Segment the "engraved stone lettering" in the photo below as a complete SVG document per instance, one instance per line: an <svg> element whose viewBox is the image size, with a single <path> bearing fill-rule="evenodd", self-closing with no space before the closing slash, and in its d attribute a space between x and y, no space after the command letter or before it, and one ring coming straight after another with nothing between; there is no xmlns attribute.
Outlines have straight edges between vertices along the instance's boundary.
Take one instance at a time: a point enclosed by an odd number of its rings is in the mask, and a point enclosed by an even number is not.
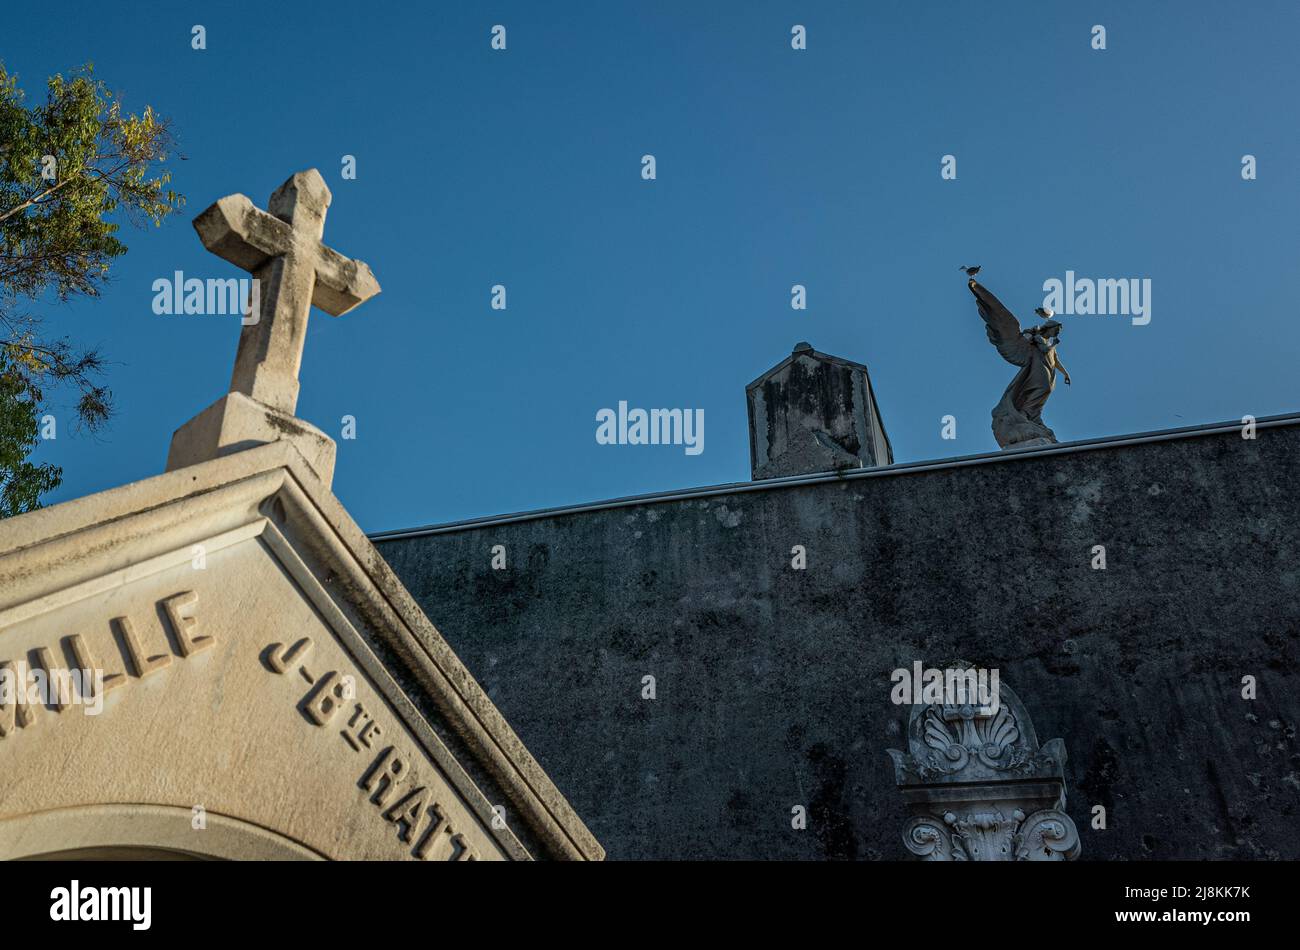
<svg viewBox="0 0 1300 950"><path fill-rule="evenodd" d="M383 817L397 825L399 838L404 842L411 842L423 819L426 806L431 796L426 787L420 786L403 797L383 813Z"/></svg>
<svg viewBox="0 0 1300 950"><path fill-rule="evenodd" d="M81 635L73 634L63 639L65 646L72 654L75 666L80 669L93 671L103 669ZM126 684L126 677L124 673L114 673L110 674L106 672L102 680L102 695L106 696L110 692ZM81 687L82 700L89 700L94 698L91 694L94 682L84 678Z"/></svg>
<svg viewBox="0 0 1300 950"><path fill-rule="evenodd" d="M343 737L354 750L359 751L363 748L372 748L372 740L382 735L382 729L369 715L361 703L356 703L354 712L347 724L340 732Z"/></svg>
<svg viewBox="0 0 1300 950"><path fill-rule="evenodd" d="M437 854L435 847L447 839L449 831L447 818L436 804L429 808L429 815L433 820L411 853L421 860L429 859L430 854Z"/></svg>
<svg viewBox="0 0 1300 950"><path fill-rule="evenodd" d="M198 596L194 591L184 591L164 599L161 603L172 629L183 658L191 656L214 645L215 640L212 635L196 635L197 618L193 615L185 616L182 611L190 610L197 604Z"/></svg>
<svg viewBox="0 0 1300 950"><path fill-rule="evenodd" d="M112 620L132 662L137 677L142 679L170 665L172 658L170 653L146 657L138 637L128 617L122 616Z"/></svg>
<svg viewBox="0 0 1300 950"><path fill-rule="evenodd" d="M304 700L302 706L304 712L315 725L321 726L328 725L342 708L342 704L348 697L350 690L345 678L340 677L337 671L330 671L321 678Z"/></svg>
<svg viewBox="0 0 1300 950"><path fill-rule="evenodd" d="M17 729L26 727L33 720L34 708L25 702L25 696L20 694L25 688L24 678L12 662L6 661L0 664L0 738L6 738Z"/></svg>
<svg viewBox="0 0 1300 950"><path fill-rule="evenodd" d="M30 651L31 663L45 672L49 683L50 706L57 712L62 712L72 701L72 682L73 678L68 670L54 665L49 649L43 646Z"/></svg>
<svg viewBox="0 0 1300 950"><path fill-rule="evenodd" d="M382 807L386 805L398 782L404 780L409 768L407 761L397 753L395 747L391 746L384 750L362 779L362 787L367 791L372 791L371 802Z"/></svg>
<svg viewBox="0 0 1300 950"><path fill-rule="evenodd" d="M290 667L305 660L312 650L314 644L311 638L305 636L286 651L280 643L272 644L267 655L267 660L274 672L281 674L285 673Z"/></svg>

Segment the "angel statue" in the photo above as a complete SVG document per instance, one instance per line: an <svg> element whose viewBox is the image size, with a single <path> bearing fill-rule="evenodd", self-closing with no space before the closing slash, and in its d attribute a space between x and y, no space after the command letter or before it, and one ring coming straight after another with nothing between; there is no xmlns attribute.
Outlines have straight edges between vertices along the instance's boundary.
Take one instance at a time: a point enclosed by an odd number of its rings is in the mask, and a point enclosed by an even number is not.
<svg viewBox="0 0 1300 950"><path fill-rule="evenodd" d="M1051 318L1051 311L1038 311L1048 320L1039 326L1022 329L1016 317L990 292L973 279L969 279L969 287L976 299L979 312L985 322L989 340L1006 360L1021 368L992 412L992 428L999 446L1003 448L1052 444L1058 442L1053 432L1041 419L1042 408L1054 389L1058 369L1068 386L1072 380L1057 354L1061 324Z"/></svg>

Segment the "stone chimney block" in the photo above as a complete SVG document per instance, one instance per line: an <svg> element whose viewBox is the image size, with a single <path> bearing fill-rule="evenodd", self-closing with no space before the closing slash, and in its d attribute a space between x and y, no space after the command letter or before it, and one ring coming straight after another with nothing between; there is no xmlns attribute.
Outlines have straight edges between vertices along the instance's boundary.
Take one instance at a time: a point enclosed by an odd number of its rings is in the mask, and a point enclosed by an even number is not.
<svg viewBox="0 0 1300 950"><path fill-rule="evenodd" d="M889 465L893 458L865 365L814 351L809 343L797 343L791 355L747 386L752 476L753 480Z"/></svg>

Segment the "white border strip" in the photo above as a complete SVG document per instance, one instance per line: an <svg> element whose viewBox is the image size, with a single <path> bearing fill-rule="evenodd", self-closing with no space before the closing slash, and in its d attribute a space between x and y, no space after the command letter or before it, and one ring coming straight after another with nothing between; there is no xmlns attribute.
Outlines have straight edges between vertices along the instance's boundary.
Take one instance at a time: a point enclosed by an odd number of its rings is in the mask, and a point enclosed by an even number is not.
<svg viewBox="0 0 1300 950"><path fill-rule="evenodd" d="M187 545L140 562L49 593L0 612L0 632L31 618L48 612L115 589L192 560L194 556L193 545ZM213 553L261 534L267 522L265 518L259 518L255 521L195 543L202 544L206 553Z"/></svg>

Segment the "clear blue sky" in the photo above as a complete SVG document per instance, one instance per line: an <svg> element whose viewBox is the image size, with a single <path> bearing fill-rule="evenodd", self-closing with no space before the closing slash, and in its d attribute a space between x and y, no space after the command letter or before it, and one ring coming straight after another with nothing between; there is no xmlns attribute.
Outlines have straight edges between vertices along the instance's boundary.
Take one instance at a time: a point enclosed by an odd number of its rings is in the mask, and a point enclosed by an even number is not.
<svg viewBox="0 0 1300 950"><path fill-rule="evenodd" d="M1152 323L1137 328L1125 317L1066 317L1061 353L1075 381L1052 396L1044 416L1063 441L1296 410L1300 249L1299 5L1285 2L1018 2L448 3L264 2L93 4L76 0L51 13L38 4L6 4L1 56L35 97L49 74L87 62L136 109L148 104L174 121L187 161L175 163L175 185L190 198L184 214L160 229L124 234L130 249L101 300L49 309L49 326L105 348L120 412L101 438L62 434L39 454L66 469L60 501L162 472L171 431L226 391L239 328L230 318L155 316L151 282L178 269L198 278L240 275L201 247L188 221L219 196L242 191L260 205L291 172L317 166L334 191L326 242L371 264L384 293L341 320L313 311L297 414L337 436L342 415L357 417L357 440L340 442L335 491L367 531L749 478L744 386L801 341L868 365L898 461L995 450L988 414L1014 372L989 345L958 264L983 264L981 279L1026 321L1052 275L1151 278ZM705 409L705 449L597 445L595 412L618 404ZM489 309L489 287L507 285L508 311ZM791 284L808 286L808 311L790 309ZM1259 180L1241 180L1241 156L1257 155ZM807 25L808 50L791 50L790 27ZM340 180L342 155L358 157L358 180ZM489 30L507 26L508 51L489 49ZM657 156L658 180L640 179L642 154ZM957 181L940 180L942 155L957 156ZM190 49L192 24L207 27L207 51ZM958 440L941 440L940 418L957 416ZM1107 50L1089 48L1093 24L1107 27Z"/></svg>

